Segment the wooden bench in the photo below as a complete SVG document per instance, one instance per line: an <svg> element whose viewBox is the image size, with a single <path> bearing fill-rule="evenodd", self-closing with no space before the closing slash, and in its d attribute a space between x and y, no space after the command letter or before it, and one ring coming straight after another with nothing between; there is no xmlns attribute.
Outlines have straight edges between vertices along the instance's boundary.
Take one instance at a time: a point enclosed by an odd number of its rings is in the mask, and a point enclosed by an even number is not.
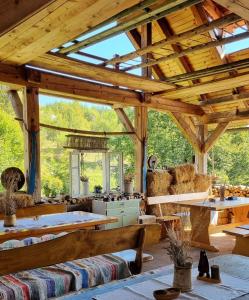
<svg viewBox="0 0 249 300"><path fill-rule="evenodd" d="M247 256L249 256L249 229L245 229L240 227L235 227L235 228L224 230L222 231L225 233L230 235L235 236L236 240L235 245L233 249L232 253Z"/></svg>
<svg viewBox="0 0 249 300"><path fill-rule="evenodd" d="M173 195L168 195L149 197L147 199L147 205L157 205L159 209L159 212L160 216L156 218L159 223L164 224L164 226L162 226L162 230L161 237L164 238L168 235L166 233L166 229L170 226L179 226L180 222L181 216L180 214L175 214L163 215L162 211L161 204L168 204L172 203L176 204L176 203L181 201L196 200L204 200L208 198L208 192L202 192L198 193L192 193Z"/></svg>

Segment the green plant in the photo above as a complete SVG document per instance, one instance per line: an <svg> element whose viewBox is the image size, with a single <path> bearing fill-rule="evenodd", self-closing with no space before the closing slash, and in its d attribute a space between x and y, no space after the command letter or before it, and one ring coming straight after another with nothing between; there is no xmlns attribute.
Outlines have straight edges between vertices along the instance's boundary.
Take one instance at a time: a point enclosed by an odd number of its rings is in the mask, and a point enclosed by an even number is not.
<svg viewBox="0 0 249 300"><path fill-rule="evenodd" d="M85 175L84 175L80 177L80 180L83 182L88 182L89 180L89 178Z"/></svg>
<svg viewBox="0 0 249 300"><path fill-rule="evenodd" d="M102 186L100 185L95 185L94 188L94 192L97 193L101 193L102 191Z"/></svg>

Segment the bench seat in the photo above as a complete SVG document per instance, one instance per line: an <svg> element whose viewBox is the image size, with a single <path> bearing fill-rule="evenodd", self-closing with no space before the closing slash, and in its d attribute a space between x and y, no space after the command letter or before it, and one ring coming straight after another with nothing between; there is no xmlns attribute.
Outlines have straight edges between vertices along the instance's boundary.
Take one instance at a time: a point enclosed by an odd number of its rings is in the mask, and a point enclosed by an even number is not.
<svg viewBox="0 0 249 300"><path fill-rule="evenodd" d="M233 249L232 253L247 256L249 256L249 229L239 228L241 227L236 227L231 229L223 230L224 234L225 233L236 237L235 245Z"/></svg>

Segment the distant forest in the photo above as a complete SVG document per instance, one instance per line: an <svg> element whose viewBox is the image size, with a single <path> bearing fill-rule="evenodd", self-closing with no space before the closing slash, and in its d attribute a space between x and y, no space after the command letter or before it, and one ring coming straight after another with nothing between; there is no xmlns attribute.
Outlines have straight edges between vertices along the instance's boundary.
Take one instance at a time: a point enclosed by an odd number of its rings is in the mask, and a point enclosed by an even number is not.
<svg viewBox="0 0 249 300"><path fill-rule="evenodd" d="M40 122L63 127L97 131L122 131L124 129L113 110L107 107L86 105L78 101L68 101L63 100L40 106ZM249 131L245 132L230 132L223 135L209 154L209 173L213 173L220 177L221 181L230 184L239 185L249 185ZM158 167L169 166L173 166L188 161L192 161L192 157L194 153L192 148L186 140L168 115L154 111L150 111L148 121L148 155L154 154L158 157L159 163ZM64 149L66 133L43 128L41 130L41 159L42 187L43 193L58 194L56 193L69 193L69 150ZM0 172L10 166L15 166L23 169L24 160L23 149L23 136L21 128L18 122L14 120L14 113L10 102L4 92L0 92ZM123 152L124 156L125 169L130 172L134 171L134 145L129 136L110 137L109 144L110 151ZM130 118L134 120L134 113L133 109L127 109L126 111Z"/></svg>

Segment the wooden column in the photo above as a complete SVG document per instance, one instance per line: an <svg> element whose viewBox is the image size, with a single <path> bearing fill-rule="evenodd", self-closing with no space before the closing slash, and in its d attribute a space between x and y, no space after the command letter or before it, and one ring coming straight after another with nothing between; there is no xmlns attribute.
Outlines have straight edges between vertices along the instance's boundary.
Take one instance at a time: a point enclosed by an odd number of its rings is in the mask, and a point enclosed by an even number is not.
<svg viewBox="0 0 249 300"><path fill-rule="evenodd" d="M27 87L24 93L23 113L24 127L25 149L25 169L27 184L27 189L28 193L32 194L34 198L35 202L40 201L41 193L41 186L40 163L40 137L39 114L39 109L38 88L32 87Z"/></svg>
<svg viewBox="0 0 249 300"><path fill-rule="evenodd" d="M207 152L196 152L195 154L195 158L196 172L202 174L207 174ZM207 138L208 132L208 130L207 125L201 125L197 126L197 134L202 145L205 145L205 142Z"/></svg>
<svg viewBox="0 0 249 300"><path fill-rule="evenodd" d="M146 192L146 184L147 162L147 131L148 111L147 107L135 107L135 129L137 135L135 145L135 157L136 161L135 166L135 190L138 192ZM152 24L148 23L141 27L141 47L145 47L152 44ZM152 78L152 71L151 67L142 68L142 76L148 78ZM145 54L142 58L142 62L147 62L151 56L151 54ZM144 95L143 101L146 101L146 95Z"/></svg>

